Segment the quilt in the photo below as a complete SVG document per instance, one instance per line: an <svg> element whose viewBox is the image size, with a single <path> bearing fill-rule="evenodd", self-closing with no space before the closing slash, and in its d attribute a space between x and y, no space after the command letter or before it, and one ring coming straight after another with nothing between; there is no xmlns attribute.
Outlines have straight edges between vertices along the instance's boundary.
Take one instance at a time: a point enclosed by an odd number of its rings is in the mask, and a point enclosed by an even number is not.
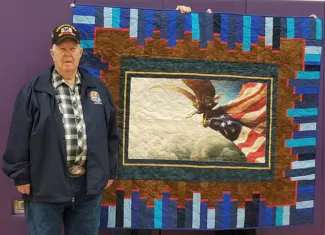
<svg viewBox="0 0 325 235"><path fill-rule="evenodd" d="M158 10L78 4L73 8L73 25L81 32L81 46L85 49L81 65L97 78L101 79L111 92L116 106L120 139L118 155L118 178L111 187L104 192L99 227L118 228L151 229L216 230L289 226L313 223L315 187L315 165L317 145L318 99L320 89L323 30L322 19L309 17L283 17L221 13L193 12L186 14L173 10Z"/></svg>

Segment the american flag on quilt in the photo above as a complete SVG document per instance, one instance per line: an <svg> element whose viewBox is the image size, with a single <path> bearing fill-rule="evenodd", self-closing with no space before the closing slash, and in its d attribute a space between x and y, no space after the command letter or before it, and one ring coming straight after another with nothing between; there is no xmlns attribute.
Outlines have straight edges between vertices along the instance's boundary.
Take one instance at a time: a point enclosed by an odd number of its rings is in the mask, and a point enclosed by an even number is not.
<svg viewBox="0 0 325 235"><path fill-rule="evenodd" d="M239 133L237 138L233 141L236 145L246 156L248 162L258 162L265 163L265 143L266 139L265 134L267 107L267 85L262 83L251 82L243 85L238 97L227 104L223 106L226 110L226 111L233 119L238 121L238 123L241 128L238 128Z"/></svg>

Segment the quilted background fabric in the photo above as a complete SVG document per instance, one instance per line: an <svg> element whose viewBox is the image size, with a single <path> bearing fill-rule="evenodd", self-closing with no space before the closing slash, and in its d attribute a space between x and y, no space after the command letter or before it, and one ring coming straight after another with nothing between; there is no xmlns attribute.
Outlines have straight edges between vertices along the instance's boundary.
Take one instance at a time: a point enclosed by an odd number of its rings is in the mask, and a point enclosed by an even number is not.
<svg viewBox="0 0 325 235"><path fill-rule="evenodd" d="M218 13L194 12L186 14L171 10L136 9L77 4L73 9L73 23L81 32L81 45L84 49L82 66L105 83L112 93L118 112L119 127L121 139L118 157L118 179L104 194L100 223L100 227L167 229L195 229L206 230L297 225L313 223L315 186L315 161L316 155L318 110L323 32L322 19L309 17L280 17Z"/></svg>

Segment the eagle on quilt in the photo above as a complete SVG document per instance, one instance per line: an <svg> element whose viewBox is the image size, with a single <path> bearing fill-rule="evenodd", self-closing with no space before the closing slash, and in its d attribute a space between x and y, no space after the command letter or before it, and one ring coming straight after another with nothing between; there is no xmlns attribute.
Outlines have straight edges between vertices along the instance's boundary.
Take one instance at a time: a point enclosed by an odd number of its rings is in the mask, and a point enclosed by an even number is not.
<svg viewBox="0 0 325 235"><path fill-rule="evenodd" d="M73 24L81 33L81 47L85 48L81 64L89 73L102 80L111 92L116 106L120 139L118 155L118 179L104 192L99 226L110 228L217 230L272 227L311 224L314 218L315 172L319 94L320 88L323 33L323 19L308 17L284 17L208 12L181 13L175 10L159 10L76 4L73 10Z"/></svg>

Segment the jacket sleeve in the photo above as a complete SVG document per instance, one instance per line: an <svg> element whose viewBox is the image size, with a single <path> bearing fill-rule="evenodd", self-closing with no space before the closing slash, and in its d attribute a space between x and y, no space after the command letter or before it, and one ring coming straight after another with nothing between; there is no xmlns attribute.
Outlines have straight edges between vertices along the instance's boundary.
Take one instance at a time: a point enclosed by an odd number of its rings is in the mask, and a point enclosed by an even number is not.
<svg viewBox="0 0 325 235"><path fill-rule="evenodd" d="M22 185L30 183L29 143L33 120L31 98L32 91L30 86L27 85L21 89L15 101L11 123L8 137L7 144L3 157L2 162L2 169L5 174L9 177L14 180L15 185Z"/></svg>
<svg viewBox="0 0 325 235"><path fill-rule="evenodd" d="M112 96L110 92L104 84L103 84L106 95L108 102L105 102L106 125L108 129L107 132L107 136L109 152L109 163L110 175L109 179L117 179L117 156L119 141L116 113L116 109Z"/></svg>

